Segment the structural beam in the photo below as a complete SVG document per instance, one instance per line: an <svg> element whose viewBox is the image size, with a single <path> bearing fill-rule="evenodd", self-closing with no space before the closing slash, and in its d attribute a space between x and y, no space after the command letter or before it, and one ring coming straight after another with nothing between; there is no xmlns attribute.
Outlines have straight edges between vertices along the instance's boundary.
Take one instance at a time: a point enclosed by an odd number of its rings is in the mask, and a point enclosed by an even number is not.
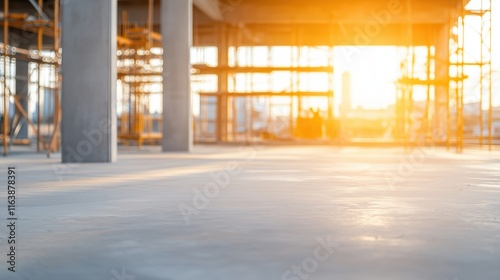
<svg viewBox="0 0 500 280"><path fill-rule="evenodd" d="M392 23L378 26L372 30L370 25L351 24L349 23L341 24L321 23L302 23L298 29L295 23L285 22L287 23L251 24L228 25L228 35L230 41L238 41L239 46L268 46L272 45L281 46L290 46L296 43L291 35L294 31L300 40L300 44L304 46L326 46L330 45L337 46L384 46L388 45L403 46L407 45L406 37L401 35L408 32L408 25L404 24ZM218 44L218 37L216 32L218 23L197 25L195 29L194 46L213 46ZM415 46L426 46L430 44L433 33L442 24L430 23L419 23L412 25L411 31L413 35L412 41Z"/></svg>
<svg viewBox="0 0 500 280"><path fill-rule="evenodd" d="M116 63L116 24L117 4L116 0L88 0L84 1L62 1L62 11L63 31L62 36L63 60L62 71L63 76L62 91L62 162L67 163L96 162L112 162L116 160Z"/></svg>
<svg viewBox="0 0 500 280"><path fill-rule="evenodd" d="M193 143L192 132L192 115L190 82L190 50L192 43L192 0L162 0L162 17L161 21L163 49L163 127L163 136L162 145L163 151L184 152L190 152Z"/></svg>
<svg viewBox="0 0 500 280"><path fill-rule="evenodd" d="M222 13L219 6L218 0L193 0L193 4L199 9L212 19L218 21L222 20Z"/></svg>

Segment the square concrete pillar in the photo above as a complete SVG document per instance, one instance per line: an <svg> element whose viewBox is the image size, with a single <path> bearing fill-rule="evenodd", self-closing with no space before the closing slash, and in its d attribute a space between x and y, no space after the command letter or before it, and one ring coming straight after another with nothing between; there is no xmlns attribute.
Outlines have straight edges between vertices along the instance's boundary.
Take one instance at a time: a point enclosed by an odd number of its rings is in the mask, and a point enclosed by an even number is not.
<svg viewBox="0 0 500 280"><path fill-rule="evenodd" d="M192 147L193 138L192 133L193 128L192 121L192 114L190 80L190 49L192 45L192 0L161 0L162 11L161 28L163 48L163 136L162 145L163 151L180 152L189 152Z"/></svg>
<svg viewBox="0 0 500 280"><path fill-rule="evenodd" d="M116 132L116 56L117 0L86 0L84 1L62 1L62 50L62 116L62 162L67 163L96 162L112 162L116 160L117 137Z"/></svg>

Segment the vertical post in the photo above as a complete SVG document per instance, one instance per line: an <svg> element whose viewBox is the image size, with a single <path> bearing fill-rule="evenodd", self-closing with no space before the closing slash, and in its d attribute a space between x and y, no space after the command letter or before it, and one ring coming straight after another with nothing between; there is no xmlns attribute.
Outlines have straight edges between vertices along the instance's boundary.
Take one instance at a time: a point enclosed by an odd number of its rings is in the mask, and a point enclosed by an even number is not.
<svg viewBox="0 0 500 280"><path fill-rule="evenodd" d="M231 99L231 117L232 121L231 126L231 141L238 141L239 139L238 131L239 117L238 119L239 114L239 110L238 103L240 99L236 94L232 94L228 97ZM242 48L242 33L239 26L231 28L234 45L235 53L234 58L235 56L235 67L241 66L240 56ZM235 92L237 88L237 76L233 72L232 77L232 82ZM269 99L266 99L267 103Z"/></svg>
<svg viewBox="0 0 500 280"><path fill-rule="evenodd" d="M83 1L62 1L62 19L64 28L62 32L62 46L64 50L62 56L62 71L64 79L62 85L62 161L66 163L97 162L112 162L116 160L117 137L116 132L116 85L117 81L116 66L116 56L117 0L87 0Z"/></svg>
<svg viewBox="0 0 500 280"><path fill-rule="evenodd" d="M59 51L60 46L59 45L60 36L59 32L60 14L60 5L59 1L61 0L54 0L54 15L53 24L54 24L53 28L54 36L54 40L53 45L56 57L58 57L57 55Z"/></svg>
<svg viewBox="0 0 500 280"><path fill-rule="evenodd" d="M55 79L54 100L54 125L47 153L47 157L50 157L51 152L57 150L57 140L59 135L60 123L61 112L60 103L60 89L59 68L56 63L54 66ZM59 57L59 34L60 10L60 6L59 0L54 0L54 7L53 30L54 34L53 45L54 56L57 60Z"/></svg>
<svg viewBox="0 0 500 280"><path fill-rule="evenodd" d="M405 146L409 151L413 148L415 139L412 139L412 133L415 128L413 119L414 117L414 86L413 79L415 79L415 64L416 62L415 47L412 42L412 44L409 48L410 61L409 72L410 70L409 77L411 82L407 84L408 90L408 95L407 102L409 102L405 105L407 113L406 122L407 130L405 138ZM412 34L412 32L409 33Z"/></svg>
<svg viewBox="0 0 500 280"><path fill-rule="evenodd" d="M493 85L492 74L493 76L492 64L493 54L492 56L493 50L493 39L492 41L493 33L493 1L489 0L489 13L488 22L489 40L488 44L489 56L489 60L488 87L489 101L488 124L488 131L489 133L488 138L488 142L489 150L492 151L493 139Z"/></svg>
<svg viewBox="0 0 500 280"><path fill-rule="evenodd" d="M303 53L304 49L302 43L302 38L303 36L300 28L294 25L294 31L296 40L298 41L297 46L298 50L297 63L297 67L301 67L301 60ZM300 118L302 110L302 97L299 95L297 95L297 104L298 118ZM298 92L299 90L300 92L301 82L301 77L299 72L295 72L296 82L295 86Z"/></svg>
<svg viewBox="0 0 500 280"><path fill-rule="evenodd" d="M192 44L192 0L162 0L162 17L161 21L163 52L163 134L162 146L163 151L188 152L192 149L192 115L190 81L190 48Z"/></svg>
<svg viewBox="0 0 500 280"><path fill-rule="evenodd" d="M7 62L8 58L7 51L8 53L8 42L9 36L8 38L9 26L8 20L9 12L9 0L4 0L4 31L3 29L4 35L4 50L3 68L4 66L3 77L4 81L3 86L3 130L4 137L3 146L3 155L6 156L8 151L9 120L8 107L8 101L9 101L7 93L8 91L7 78L8 80L7 70L8 66Z"/></svg>
<svg viewBox="0 0 500 280"><path fill-rule="evenodd" d="M228 89L228 74L227 70L228 66L228 50L229 46L228 43L227 28L225 24L221 23L218 29L219 37L217 49L218 49L218 84L217 107L217 141L220 142L227 141L227 116L228 114L227 105L228 95L227 97Z"/></svg>
<svg viewBox="0 0 500 280"><path fill-rule="evenodd" d="M296 92L294 84L295 84L294 79L294 72L295 74L294 70L290 71L290 91L292 95L290 97L290 107L289 124L289 128L290 138L294 139L295 133L295 127L294 129L295 124L294 117L295 119L294 108L295 97L293 94ZM291 33L290 57L291 67L298 67L296 60L296 54L295 56L296 46L296 36L294 27L292 25L290 35Z"/></svg>
<svg viewBox="0 0 500 280"><path fill-rule="evenodd" d="M37 64L37 152L41 151L40 150L41 138L41 121L42 117L41 110L42 110L41 103L41 96L42 92L41 81L41 58ZM40 57L43 45L43 30L40 25L37 30L37 48L38 54ZM38 5L40 8L40 10L43 10L43 0L38 0ZM37 14L38 20L42 20L41 19L40 13Z"/></svg>
<svg viewBox="0 0 500 280"><path fill-rule="evenodd" d="M459 123L459 128L458 135L459 141L458 146L458 150L461 154L463 152L464 144L464 114L463 110L464 104L464 83L465 77L464 79L465 49L464 51L465 43L465 17L466 13L465 8L465 0L462 0L461 11L461 31L459 35L459 46L460 54L459 58L460 60L460 64L458 73L459 77L458 86L459 84L458 91L458 100L459 106L458 104L457 108Z"/></svg>
<svg viewBox="0 0 500 280"><path fill-rule="evenodd" d="M413 29L412 19L413 17L413 11L412 2L409 0L407 0L407 11L406 34L406 40L407 62L405 71L407 72L407 76L411 82L414 75L414 62ZM411 106L413 97L413 82L405 83L404 100L403 104L404 116L404 143L405 151L408 151L412 128L412 114L413 114Z"/></svg>
<svg viewBox="0 0 500 280"><path fill-rule="evenodd" d="M154 7L154 0L149 0L148 7L148 50L150 51L153 46L153 38L152 33L153 33Z"/></svg>
<svg viewBox="0 0 500 280"><path fill-rule="evenodd" d="M484 20L482 14L481 18L480 35L480 57L479 61L480 81L480 88L479 93L480 91L479 110L479 144L481 148L483 145L483 132L484 128L483 117L483 106L484 100L483 96L484 92L484 83L485 79L484 74L484 49L485 45L484 38ZM481 11L485 10L484 9L484 4L483 0L481 0L480 7Z"/></svg>
<svg viewBox="0 0 500 280"><path fill-rule="evenodd" d="M425 120L425 129L424 142L427 143L430 129L430 113L431 91L431 59L432 61L431 46L427 45L427 52L426 73L427 84L426 89L426 99Z"/></svg>

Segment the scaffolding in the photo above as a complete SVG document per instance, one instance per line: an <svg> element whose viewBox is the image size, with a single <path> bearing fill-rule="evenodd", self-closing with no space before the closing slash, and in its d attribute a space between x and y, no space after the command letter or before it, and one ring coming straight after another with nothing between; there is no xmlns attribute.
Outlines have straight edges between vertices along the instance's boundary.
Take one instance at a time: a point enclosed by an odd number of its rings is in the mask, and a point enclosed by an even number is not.
<svg viewBox="0 0 500 280"><path fill-rule="evenodd" d="M419 77L416 73L416 51L411 41L412 35L412 26L409 19L407 27L407 39L406 54L401 66L402 78L397 82L398 93L396 111L397 127L399 132L398 137L402 138L407 148L417 144L445 144L448 148L455 147L456 152L462 152L465 145L476 145L483 146L485 137L483 127L487 126L487 144L491 151L493 144L493 123L492 38L492 0L481 0L479 6L467 8L468 1L463 0L456 11L450 11L449 38L449 57L444 61L436 56L436 46L426 45L425 77ZM477 121L472 120L473 124L479 123L479 134L476 138L468 127L470 116L465 116L465 99L470 91L479 92L478 96ZM432 115L431 110L433 103L438 107L437 88L442 86L448 88L446 99L445 114ZM426 96L424 113L419 116L416 112L413 94L416 89L422 86L426 88ZM480 21L480 29L475 31L477 40L466 40L466 30L470 29L467 22L473 17ZM446 116L446 131L443 143L443 138L441 134L434 133L439 130L433 118L437 118ZM446 77L439 77L435 67L439 63L447 66ZM484 124L484 108L487 104L487 125ZM408 17L411 17L411 5L409 1L409 7ZM477 51L479 45L479 55L474 55ZM476 76L477 80L471 78Z"/></svg>
<svg viewBox="0 0 500 280"><path fill-rule="evenodd" d="M471 70L479 74L478 80L474 82L475 89L479 91L479 112L478 116L479 128L478 142L481 147L485 144L486 137L488 147L491 151L493 143L493 79L492 54L493 50L492 41L492 0L480 0L480 6L469 9L464 8L463 13L465 19L461 28L465 29L467 18L475 19L480 22L479 30L474 30L479 40L479 57L474 56L471 52L468 52L467 43L464 43L464 67L475 68ZM487 117L484 116L484 106L487 105ZM484 135L484 127L487 126L487 136ZM483 123L486 118L487 124Z"/></svg>
<svg viewBox="0 0 500 280"><path fill-rule="evenodd" d="M321 36L331 36L331 42L318 46L304 42L304 27L294 23L279 28L290 39L286 45L268 45L260 43L252 31L266 33L266 27L253 26L251 30L244 25L217 23L204 30L197 26L197 31L217 35L213 45L193 48L192 91L195 102L194 134L196 142L245 142L304 139L331 140L337 136L334 96L334 51L336 30L325 28ZM446 57L442 57L431 40L423 47L413 45L412 1L408 1L408 20L406 28L400 35L406 38L400 78L397 85L394 138L410 148L416 144L441 144L460 152L468 145L492 148L495 143L493 124L495 118L493 105L492 32L492 0L478 0L479 5L468 7L469 1L461 0L460 4L449 11L450 22L445 25L443 36L449 39ZM3 27L3 42L0 46L1 58L1 100L2 122L0 136L6 155L10 144L28 140L19 138L21 127L28 127L36 139L36 150L51 152L58 149L61 114L59 94L61 54L60 47L59 0L53 1L54 6L46 10L47 0L24 0L33 7L34 13L16 13L9 10L9 0L5 0L1 20ZM136 142L140 146L144 143L158 143L162 137L161 111L155 111L151 105L161 103L162 83L162 64L161 35L153 30L155 0L149 0L146 21L140 24L130 23L126 12L122 14L118 37L118 136L122 143ZM36 35L31 47L22 48L10 43L10 32L15 29ZM19 80L15 71L18 61L30 62L25 87L29 88L27 98L13 83ZM472 21L481 22L475 36L466 35L467 25ZM414 100L416 91L425 92L425 100L419 103ZM439 99L439 88L446 88L444 101ZM286 63L278 61L285 53L290 53ZM437 64L446 69L446 74L438 73ZM314 53L320 53L320 63L315 62ZM477 109L469 112L473 102L477 102ZM472 126L479 126L478 131L473 131Z"/></svg>
<svg viewBox="0 0 500 280"><path fill-rule="evenodd" d="M153 30L153 22L154 0L149 0L147 12L146 23L142 25L128 22L127 12L123 11L118 37L118 50L117 54L119 95L118 138L124 143L135 142L140 147L144 143L157 143L162 139L161 128L161 119L158 113L151 112L150 106L153 99L161 96L162 90L161 86L162 80L162 52L159 47L161 42L161 35Z"/></svg>
<svg viewBox="0 0 500 280"><path fill-rule="evenodd" d="M201 64L194 66L197 74L208 79L210 75L216 75L217 87L209 87L212 91L207 91L206 80L204 81L205 89L195 86L195 94L199 96L200 115L196 117L195 139L199 142L251 142L271 140L312 139L332 139L334 122L333 65L333 46L308 46L301 44L297 26L290 31L294 44L290 46L274 46L243 44L241 39L246 33L245 27L234 27L224 26L219 29L221 41L218 46L218 62L215 67ZM289 53L290 59L286 62L275 61L278 53ZM310 55L314 52L322 52L322 58L319 63ZM312 77L316 77L323 86L316 89ZM286 85L278 81L289 81Z"/></svg>
<svg viewBox="0 0 500 280"><path fill-rule="evenodd" d="M7 155L10 144L17 142L27 142L16 139L22 126L26 124L36 137L36 148L38 152L42 150L47 151L47 157L52 152L59 149L59 129L61 117L60 100L60 81L59 68L61 63L60 40L60 21L59 8L61 3L57 0L53 1L50 12L50 16L44 12L44 0L29 0L37 15L31 15L27 13L16 13L9 9L10 0L4 0L2 23L3 27L3 41L0 45L2 58L2 120L0 140L3 144L3 154ZM36 48L23 48L11 44L10 32L14 29L21 30L23 35L30 34L36 35ZM19 81L14 69L19 61L30 63L29 73L25 73L28 77L21 87L29 89L27 96L20 94L11 81ZM36 95L36 122L27 112L32 95ZM53 38L51 45L44 41L44 36ZM12 114L8 114L12 104L16 110ZM47 77L42 76L42 72L48 73Z"/></svg>

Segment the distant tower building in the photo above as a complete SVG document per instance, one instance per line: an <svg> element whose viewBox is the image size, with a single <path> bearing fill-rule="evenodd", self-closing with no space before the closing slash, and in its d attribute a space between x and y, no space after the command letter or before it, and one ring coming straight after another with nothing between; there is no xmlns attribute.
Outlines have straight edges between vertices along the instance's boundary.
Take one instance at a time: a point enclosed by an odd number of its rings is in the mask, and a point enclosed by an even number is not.
<svg viewBox="0 0 500 280"><path fill-rule="evenodd" d="M350 134L348 130L348 114L351 110L351 76L349 72L344 72L342 75L342 99L340 109L340 138L342 142L348 141Z"/></svg>
<svg viewBox="0 0 500 280"><path fill-rule="evenodd" d="M346 118L347 114L351 109L351 76L349 72L344 72L342 75L342 98L340 111L341 115L342 118Z"/></svg>

